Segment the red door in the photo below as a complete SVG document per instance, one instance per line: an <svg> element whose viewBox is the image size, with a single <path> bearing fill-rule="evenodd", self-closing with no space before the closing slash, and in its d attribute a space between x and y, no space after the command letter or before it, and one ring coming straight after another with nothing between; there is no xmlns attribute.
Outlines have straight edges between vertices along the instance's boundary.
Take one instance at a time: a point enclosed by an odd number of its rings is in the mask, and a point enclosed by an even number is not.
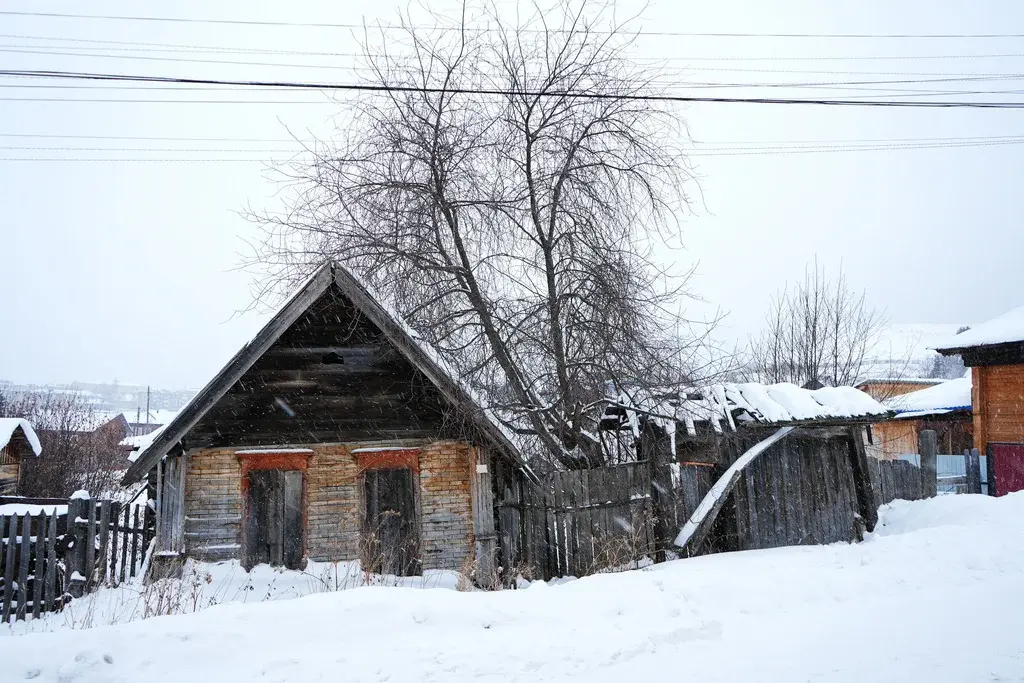
<svg viewBox="0 0 1024 683"><path fill-rule="evenodd" d="M990 443L988 447L989 479L990 490L995 481L994 495L1001 496L1011 492L1024 490L1024 443Z"/></svg>

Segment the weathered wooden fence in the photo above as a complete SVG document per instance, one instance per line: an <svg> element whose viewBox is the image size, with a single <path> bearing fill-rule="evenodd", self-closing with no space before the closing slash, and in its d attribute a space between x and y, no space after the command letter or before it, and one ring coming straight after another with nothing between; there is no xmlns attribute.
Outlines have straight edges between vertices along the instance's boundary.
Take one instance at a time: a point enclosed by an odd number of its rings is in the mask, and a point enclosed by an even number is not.
<svg viewBox="0 0 1024 683"><path fill-rule="evenodd" d="M727 463L687 462L657 457L657 466L648 460L598 469L552 473L537 486L497 474L497 509L503 576L526 574L538 578L585 574L634 565L643 558L658 560L672 556L672 540L726 468ZM805 429L777 442L745 468L703 543L692 554L850 541L859 538L867 525L861 505L885 504L897 499L915 500L935 494L936 482L960 485L960 480L943 474L945 465L924 470L913 462L867 458L867 482L874 496L859 500L854 470L859 434L851 429ZM966 455L965 490L980 491L976 453ZM729 447L739 454L760 437L754 435Z"/></svg>
<svg viewBox="0 0 1024 683"><path fill-rule="evenodd" d="M653 553L650 473L647 462L639 462L591 470L556 472L545 478L539 485L509 486L499 490L498 510L505 575L521 573L547 578L568 575L580 576L608 569L631 565Z"/></svg>
<svg viewBox="0 0 1024 683"><path fill-rule="evenodd" d="M39 510L34 514L27 510L21 514L0 516L0 535L4 538L0 558L0 575L2 579L0 586L0 623L7 623L11 618L24 619L31 615L37 619L41 613L59 609L63 601L64 569L59 558L57 544L66 528L66 513L62 514L56 507L48 510Z"/></svg>
<svg viewBox="0 0 1024 683"><path fill-rule="evenodd" d="M12 619L37 618L44 612L60 610L69 599L80 596L102 585L114 586L139 574L152 534L152 515L147 505L135 499L126 503L108 500L94 501L80 495L58 505L44 505L24 503L10 504L15 499L7 498L5 508L14 512L0 515L0 530L3 540L0 565L0 624Z"/></svg>
<svg viewBox="0 0 1024 683"><path fill-rule="evenodd" d="M917 500L922 498L922 474L919 465L905 460L881 460L869 457L869 464L871 468L871 478L876 498L880 505L886 504L898 499L907 500Z"/></svg>

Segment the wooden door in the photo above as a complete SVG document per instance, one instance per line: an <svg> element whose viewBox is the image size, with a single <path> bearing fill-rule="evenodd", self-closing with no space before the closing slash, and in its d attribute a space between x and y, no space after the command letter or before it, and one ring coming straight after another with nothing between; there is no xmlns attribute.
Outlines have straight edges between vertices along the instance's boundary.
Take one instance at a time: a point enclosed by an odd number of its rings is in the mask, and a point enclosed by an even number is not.
<svg viewBox="0 0 1024 683"><path fill-rule="evenodd" d="M246 566L251 567L263 563L294 569L301 568L303 543L302 512L302 472L295 470L258 470L248 472L248 483L246 543Z"/></svg>
<svg viewBox="0 0 1024 683"><path fill-rule="evenodd" d="M414 490L414 478L412 470L403 468L367 470L364 475L365 499L366 503L363 552L364 566L376 573L404 576L419 575L421 568L418 556L418 528Z"/></svg>

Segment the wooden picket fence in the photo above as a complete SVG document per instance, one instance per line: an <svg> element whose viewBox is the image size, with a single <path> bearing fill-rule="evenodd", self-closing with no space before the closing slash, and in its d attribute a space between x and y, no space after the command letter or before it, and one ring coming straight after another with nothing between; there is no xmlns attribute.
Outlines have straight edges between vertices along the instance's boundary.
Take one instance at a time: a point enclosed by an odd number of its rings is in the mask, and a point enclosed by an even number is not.
<svg viewBox="0 0 1024 683"><path fill-rule="evenodd" d="M141 571L146 551L153 536L153 514L147 505L136 498L126 503L77 497L58 505L48 505L36 514L0 515L0 530L3 542L0 560L0 623L40 616L43 612L60 611L69 600L103 586L115 586L138 575Z"/></svg>
<svg viewBox="0 0 1024 683"><path fill-rule="evenodd" d="M42 511L35 515L27 514L0 517L0 531L3 539L1 600L0 622L7 623L11 618L24 619L30 614L37 619L41 613L56 610L63 606L64 568L58 556L58 541L63 538L66 525L66 513L61 515L56 507L48 514Z"/></svg>

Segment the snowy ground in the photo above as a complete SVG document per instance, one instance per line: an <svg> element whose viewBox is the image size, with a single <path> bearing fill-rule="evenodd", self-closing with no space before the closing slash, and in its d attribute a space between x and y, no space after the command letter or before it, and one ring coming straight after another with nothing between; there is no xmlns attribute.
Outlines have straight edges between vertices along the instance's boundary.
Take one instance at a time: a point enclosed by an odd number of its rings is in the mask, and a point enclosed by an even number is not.
<svg viewBox="0 0 1024 683"><path fill-rule="evenodd" d="M1024 493L996 499L973 496L951 496L882 508L882 526L862 544L777 549L682 560L639 571L497 593L370 587L277 601L223 604L192 614L154 618L122 625L0 638L0 676L6 680L69 681L312 681L616 681L929 681L1024 680Z"/></svg>

